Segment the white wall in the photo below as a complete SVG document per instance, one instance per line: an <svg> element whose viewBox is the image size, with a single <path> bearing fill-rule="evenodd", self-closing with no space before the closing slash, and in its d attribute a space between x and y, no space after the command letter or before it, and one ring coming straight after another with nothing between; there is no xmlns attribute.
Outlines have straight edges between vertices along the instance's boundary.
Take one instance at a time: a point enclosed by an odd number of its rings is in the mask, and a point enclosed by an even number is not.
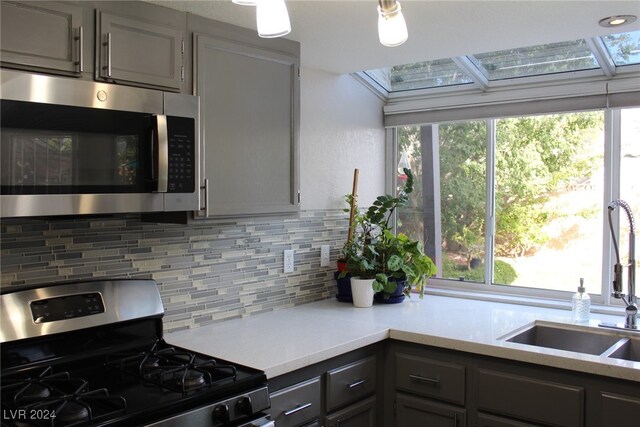
<svg viewBox="0 0 640 427"><path fill-rule="evenodd" d="M346 207L343 198L344 194L351 193L354 167L359 169L359 206L364 207L369 206L378 195L384 194L385 186L384 174L385 168L384 132L382 108L383 102L349 75L339 75L315 69L301 68L300 178L302 195L301 210L336 209Z"/></svg>

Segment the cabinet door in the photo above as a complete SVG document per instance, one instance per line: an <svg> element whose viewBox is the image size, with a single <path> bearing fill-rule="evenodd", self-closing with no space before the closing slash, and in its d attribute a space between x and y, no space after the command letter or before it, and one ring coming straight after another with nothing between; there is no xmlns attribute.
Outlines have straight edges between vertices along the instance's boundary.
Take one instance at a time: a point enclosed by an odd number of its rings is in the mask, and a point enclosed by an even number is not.
<svg viewBox="0 0 640 427"><path fill-rule="evenodd" d="M408 395L401 393L396 393L396 427L415 426L444 427L464 427L466 424L466 411L458 407Z"/></svg>
<svg viewBox="0 0 640 427"><path fill-rule="evenodd" d="M182 57L183 53L183 33L179 29L96 11L96 79L169 89L180 90L183 77Z"/></svg>
<svg viewBox="0 0 640 427"><path fill-rule="evenodd" d="M208 211L210 215L232 216L296 212L298 208L298 166L299 57L197 33L194 37L194 61L196 92L201 98L201 133L204 150L204 175L207 191Z"/></svg>
<svg viewBox="0 0 640 427"><path fill-rule="evenodd" d="M326 427L376 427L376 400L374 396L365 400L352 405L342 410L327 416L325 424Z"/></svg>
<svg viewBox="0 0 640 427"><path fill-rule="evenodd" d="M640 400L636 397L627 396L604 392L600 394L600 426L635 427L640 424Z"/></svg>
<svg viewBox="0 0 640 427"><path fill-rule="evenodd" d="M569 427L582 427L584 423L584 388L571 385L540 380L533 378L485 369L478 369L477 373L478 385L478 408L485 411L539 424ZM557 408L562 408L561 412Z"/></svg>
<svg viewBox="0 0 640 427"><path fill-rule="evenodd" d="M0 27L1 53L2 66L26 69L34 69L61 74L70 74L79 75L83 70L84 66L83 49L85 30L83 23L82 9L76 6L55 2L13 2L3 1L0 6L1 23Z"/></svg>

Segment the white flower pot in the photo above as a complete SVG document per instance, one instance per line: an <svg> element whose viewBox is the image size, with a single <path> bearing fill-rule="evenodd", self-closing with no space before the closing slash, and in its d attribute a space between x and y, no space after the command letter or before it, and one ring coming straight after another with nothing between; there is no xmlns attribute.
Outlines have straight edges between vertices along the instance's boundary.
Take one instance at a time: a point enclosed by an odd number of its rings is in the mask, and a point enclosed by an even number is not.
<svg viewBox="0 0 640 427"><path fill-rule="evenodd" d="M372 284L375 279L362 279L355 277L350 278L352 294L353 302L353 306L363 308L367 307L371 307L373 303L374 292Z"/></svg>

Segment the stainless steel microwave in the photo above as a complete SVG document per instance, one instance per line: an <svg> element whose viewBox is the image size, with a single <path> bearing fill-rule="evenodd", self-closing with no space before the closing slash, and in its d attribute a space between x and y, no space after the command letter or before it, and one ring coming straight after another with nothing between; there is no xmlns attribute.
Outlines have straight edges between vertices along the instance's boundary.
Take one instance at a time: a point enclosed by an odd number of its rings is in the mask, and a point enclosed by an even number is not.
<svg viewBox="0 0 640 427"><path fill-rule="evenodd" d="M0 217L13 217L143 212L195 211L199 209L199 145L198 124L199 102L195 96L64 78L1 70Z"/></svg>

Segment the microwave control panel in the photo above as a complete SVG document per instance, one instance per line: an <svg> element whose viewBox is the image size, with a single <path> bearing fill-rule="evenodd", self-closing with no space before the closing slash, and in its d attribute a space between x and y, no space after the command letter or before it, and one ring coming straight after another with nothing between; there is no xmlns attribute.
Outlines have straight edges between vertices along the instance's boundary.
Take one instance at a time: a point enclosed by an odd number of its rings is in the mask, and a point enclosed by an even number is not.
<svg viewBox="0 0 640 427"><path fill-rule="evenodd" d="M191 118L169 116L167 118L169 151L168 192L173 193L191 193L195 191L195 120Z"/></svg>

